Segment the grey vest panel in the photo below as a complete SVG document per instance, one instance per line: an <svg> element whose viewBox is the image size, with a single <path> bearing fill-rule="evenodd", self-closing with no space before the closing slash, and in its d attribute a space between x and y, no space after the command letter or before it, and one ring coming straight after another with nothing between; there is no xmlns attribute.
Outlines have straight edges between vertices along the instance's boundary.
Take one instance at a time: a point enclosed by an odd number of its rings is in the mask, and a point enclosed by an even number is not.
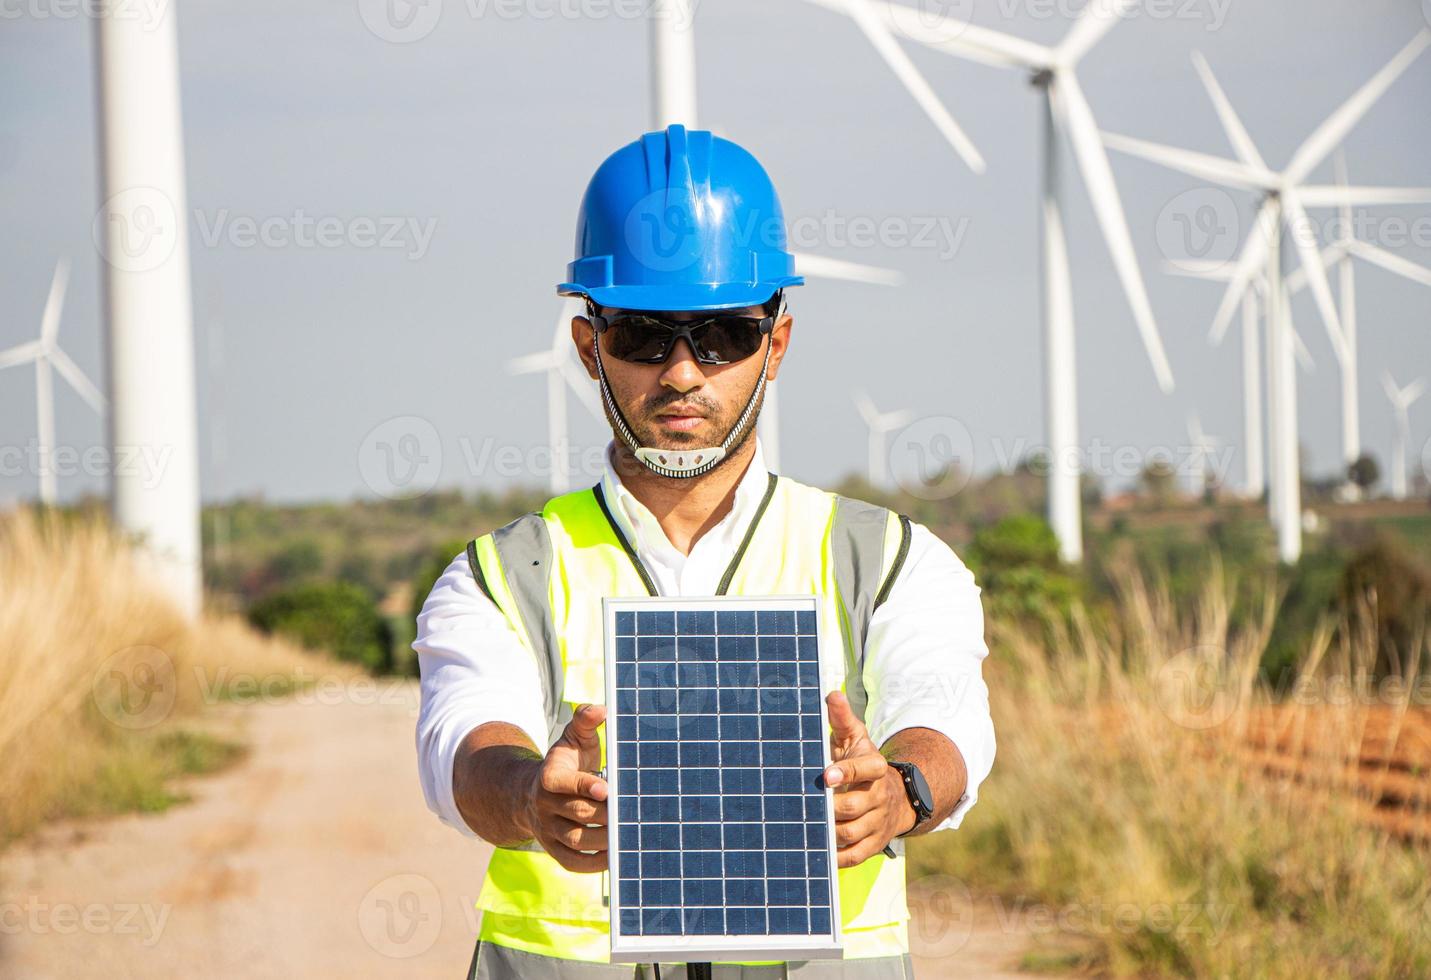
<svg viewBox="0 0 1431 980"><path fill-rule="evenodd" d="M838 495L831 533L832 557L837 588L848 618L852 644L847 652L846 693L857 716L863 718L868 696L862 680L863 654L868 623L875 609L884 601L904 561L910 534L909 520L901 515L901 545L888 575L882 578L885 530L889 512L885 507ZM506 579L528 633L532 649L546 652L541 671L546 717L552 720L547 747L554 742L571 718L571 709L564 699L564 677L560 643L550 612L550 579L553 553L548 527L539 513L530 513L493 532L493 539ZM468 557L480 587L491 596L476 559L474 545L469 545Z"/></svg>
<svg viewBox="0 0 1431 980"><path fill-rule="evenodd" d="M550 614L550 580L553 561L553 550L547 524L539 513L528 513L492 533L493 543L501 563L507 585L516 603L533 650L546 655L541 670L545 714L548 719L554 719L549 731L547 745L538 747L544 752L556 740L570 719L571 710L563 698L564 686L560 641ZM484 592L488 591L477 567L474 550L469 545L469 558Z"/></svg>

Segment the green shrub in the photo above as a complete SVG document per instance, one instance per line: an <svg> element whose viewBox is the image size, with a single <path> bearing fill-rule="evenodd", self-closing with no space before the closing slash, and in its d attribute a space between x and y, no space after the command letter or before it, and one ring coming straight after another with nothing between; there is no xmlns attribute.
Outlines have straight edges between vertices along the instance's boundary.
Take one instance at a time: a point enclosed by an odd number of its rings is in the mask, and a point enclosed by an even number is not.
<svg viewBox="0 0 1431 980"><path fill-rule="evenodd" d="M1046 618L1066 613L1073 599L1080 593L1076 571L1065 568L1059 557L1057 539L1043 518L1027 514L1019 514L1006 517L976 533L966 556L984 591L991 613L1025 617Z"/></svg>
<svg viewBox="0 0 1431 980"><path fill-rule="evenodd" d="M328 651L339 659L360 664L373 673L389 672L392 667L392 634L371 596L360 587L346 582L305 583L274 593L254 604L249 611L249 619L258 629L290 637L308 648Z"/></svg>

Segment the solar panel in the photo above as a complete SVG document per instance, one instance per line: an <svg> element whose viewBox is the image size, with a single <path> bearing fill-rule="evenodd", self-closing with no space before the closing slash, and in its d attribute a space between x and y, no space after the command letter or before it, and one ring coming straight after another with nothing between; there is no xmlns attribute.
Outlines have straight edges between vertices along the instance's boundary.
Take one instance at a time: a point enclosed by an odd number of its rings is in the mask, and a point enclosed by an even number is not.
<svg viewBox="0 0 1431 980"><path fill-rule="evenodd" d="M819 629L814 596L758 598L734 597L604 599L607 706L607 777L614 803L609 812L612 961L619 962L807 959L841 954L832 807L820 774L829 763L828 727L819 674Z"/></svg>

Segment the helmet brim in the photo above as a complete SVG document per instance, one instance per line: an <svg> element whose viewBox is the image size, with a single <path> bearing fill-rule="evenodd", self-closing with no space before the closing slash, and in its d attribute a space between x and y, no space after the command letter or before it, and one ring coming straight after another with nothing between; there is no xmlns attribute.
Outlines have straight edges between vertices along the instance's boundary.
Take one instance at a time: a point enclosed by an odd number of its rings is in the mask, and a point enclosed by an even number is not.
<svg viewBox="0 0 1431 980"><path fill-rule="evenodd" d="M592 287L570 282L558 284L557 290L560 295L585 295L604 308L656 311L700 311L741 308L767 303L777 290L804 284L804 277L796 275L754 283L617 285Z"/></svg>

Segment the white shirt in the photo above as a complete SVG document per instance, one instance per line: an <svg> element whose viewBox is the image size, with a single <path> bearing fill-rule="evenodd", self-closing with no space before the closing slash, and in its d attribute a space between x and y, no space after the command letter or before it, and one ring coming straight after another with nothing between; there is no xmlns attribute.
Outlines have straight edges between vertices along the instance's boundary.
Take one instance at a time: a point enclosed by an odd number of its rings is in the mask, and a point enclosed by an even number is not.
<svg viewBox="0 0 1431 980"><path fill-rule="evenodd" d="M866 637L864 675L868 696L865 723L876 746L906 727L930 728L947 736L962 753L968 776L967 791L950 817L933 829L955 829L976 800L978 787L990 771L995 753L995 736L981 667L986 654L979 586L952 549L921 524L914 523L906 562L885 602L872 614ZM418 617L415 642L421 674L421 705L416 732L420 777L427 805L440 819L469 837L477 836L460 815L452 788L454 758L466 734L486 722L503 721L520 727L538 748L545 749L548 736L537 664L500 611L477 587L464 552L455 557L434 585ZM622 485L611 461L616 442L609 443L601 485L615 520L664 596L712 596L765 491L769 477L758 439L753 459L737 486L730 512L697 540L685 556L669 541L653 514Z"/></svg>

